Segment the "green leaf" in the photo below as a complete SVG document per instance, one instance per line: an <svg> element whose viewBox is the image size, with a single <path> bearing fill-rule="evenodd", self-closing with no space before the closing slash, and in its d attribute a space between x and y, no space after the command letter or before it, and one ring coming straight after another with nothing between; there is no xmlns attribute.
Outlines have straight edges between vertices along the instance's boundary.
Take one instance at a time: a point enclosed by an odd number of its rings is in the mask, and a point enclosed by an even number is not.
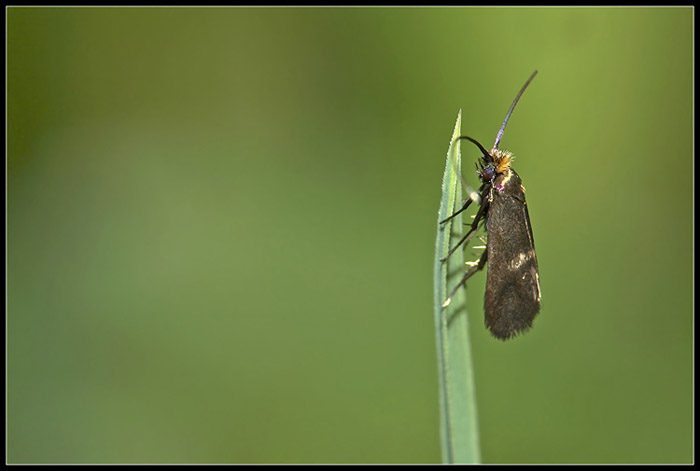
<svg viewBox="0 0 700 471"><path fill-rule="evenodd" d="M442 196L438 217L434 273L434 304L439 380L440 418L442 457L444 463L480 463L480 455L475 393L468 328L465 289L459 289L447 307L442 307L448 295L463 276L465 268L463 250L457 250L445 263L439 260L448 254L450 247L458 241L463 229L461 214L444 224L438 223L460 208L461 200L461 176L460 143L461 115L460 109L448 151L442 186Z"/></svg>

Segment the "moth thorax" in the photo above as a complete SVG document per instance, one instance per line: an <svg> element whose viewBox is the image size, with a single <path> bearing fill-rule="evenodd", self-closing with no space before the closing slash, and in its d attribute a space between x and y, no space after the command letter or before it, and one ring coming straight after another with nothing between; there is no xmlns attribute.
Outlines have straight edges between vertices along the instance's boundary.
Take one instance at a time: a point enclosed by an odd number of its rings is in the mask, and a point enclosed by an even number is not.
<svg viewBox="0 0 700 471"><path fill-rule="evenodd" d="M491 149L491 155L496 165L496 170L498 174L502 174L507 173L510 169L510 165L513 158L514 158L512 153L508 151L499 149Z"/></svg>

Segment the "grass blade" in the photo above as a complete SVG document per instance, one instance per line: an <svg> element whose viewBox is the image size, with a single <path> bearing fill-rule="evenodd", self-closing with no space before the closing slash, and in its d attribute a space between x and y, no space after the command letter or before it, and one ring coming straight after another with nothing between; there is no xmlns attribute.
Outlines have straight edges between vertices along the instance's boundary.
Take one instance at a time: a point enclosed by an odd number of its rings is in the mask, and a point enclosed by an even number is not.
<svg viewBox="0 0 700 471"><path fill-rule="evenodd" d="M457 242L462 231L462 214L443 225L438 223L434 271L434 308L439 378L440 420L441 442L443 463L480 463L480 456L474 380L468 331L465 290L459 289L448 306L443 309L442 305L448 294L461 279L465 269L463 250L457 250L445 263L439 260L447 254L450 247ZM442 186L442 197L437 221L445 219L458 209L461 202L461 178L460 141L454 140L460 135L461 123L461 113L460 109L448 151Z"/></svg>

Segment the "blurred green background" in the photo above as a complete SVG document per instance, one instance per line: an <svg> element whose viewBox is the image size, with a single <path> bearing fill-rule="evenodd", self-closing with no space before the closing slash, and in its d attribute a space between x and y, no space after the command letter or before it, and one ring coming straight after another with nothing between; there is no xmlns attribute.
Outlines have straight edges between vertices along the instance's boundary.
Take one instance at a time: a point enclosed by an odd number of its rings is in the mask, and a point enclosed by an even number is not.
<svg viewBox="0 0 700 471"><path fill-rule="evenodd" d="M532 331L504 344L483 328L483 272L467 287L483 460L488 463L692 462L693 11L687 8L12 8L7 11L7 292L7 449L9 463L165 462L190 463L427 463L440 461L436 359L431 287L437 212L446 153L458 110L463 112L462 132L490 145L515 94L535 67L540 72L519 103L500 146L516 153L515 167L525 182L540 267L543 307ZM473 165L479 150L464 145L465 177L476 185Z"/></svg>

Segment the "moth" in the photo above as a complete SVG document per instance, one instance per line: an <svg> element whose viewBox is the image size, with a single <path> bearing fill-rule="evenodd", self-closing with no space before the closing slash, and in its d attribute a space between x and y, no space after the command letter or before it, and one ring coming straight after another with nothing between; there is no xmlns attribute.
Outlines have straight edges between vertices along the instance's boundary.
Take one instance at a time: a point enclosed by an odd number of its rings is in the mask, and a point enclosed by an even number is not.
<svg viewBox="0 0 700 471"><path fill-rule="evenodd" d="M498 147L508 121L518 101L537 73L536 69L517 94L508 111L491 150L487 151L477 140L467 136L459 136L456 140L465 139L476 145L483 154L477 163L477 171L481 184L477 194L470 197L458 211L439 223L445 223L464 211L475 201L479 207L467 232L441 261L445 262L460 246L467 245L482 225L487 233L485 250L478 261L472 262L460 281L444 302L443 307L447 306L458 289L466 284L469 278L488 264L484 302L485 324L492 335L501 340L506 340L530 329L534 319L540 311L541 298L538 266L532 230L522 180L512 166L513 154Z"/></svg>

